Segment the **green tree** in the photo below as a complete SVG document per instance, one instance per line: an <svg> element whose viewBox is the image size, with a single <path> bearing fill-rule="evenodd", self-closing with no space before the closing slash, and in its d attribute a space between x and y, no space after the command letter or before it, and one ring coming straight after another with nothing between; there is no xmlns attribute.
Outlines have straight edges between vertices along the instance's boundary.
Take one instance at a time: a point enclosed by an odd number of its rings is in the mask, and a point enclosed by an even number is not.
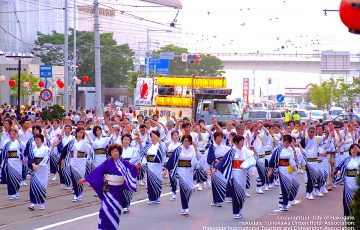
<svg viewBox="0 0 360 230"><path fill-rule="evenodd" d="M43 89L37 85L40 80L38 77L31 75L30 75L25 72L21 72L20 77L20 94L22 97L23 102L24 100L27 96L32 95L37 92L39 92ZM16 85L14 87L10 87L10 88L14 97L18 97L18 75L13 75L15 76L11 76L11 80L12 79L16 81ZM24 86L23 88L23 83L28 81L30 84L30 86L27 90Z"/></svg>
<svg viewBox="0 0 360 230"><path fill-rule="evenodd" d="M41 114L41 118L45 120L50 120L57 119L62 120L66 113L66 112L61 106L57 105L53 105L45 109Z"/></svg>
<svg viewBox="0 0 360 230"><path fill-rule="evenodd" d="M113 37L113 33L103 33L100 35L101 49L101 59L102 83L104 87L116 87L121 85L126 86L129 80L128 71L133 69L133 63L134 51L126 44L122 45L118 45L116 40ZM90 86L94 86L95 82L95 64L94 33L86 31L77 31L77 65L79 66L77 70L77 75L81 80L81 76L86 75L90 77L90 81L85 85ZM62 47L56 47L48 48L44 47L44 43L59 44L64 44L64 35L54 31L50 34L44 34L38 31L38 38L34 43L39 46L34 49L35 55L41 58L41 61L46 64L55 65L62 65L64 64ZM69 39L69 45L73 46L73 38L74 30L70 28ZM73 61L73 49L69 49L69 59ZM71 65L69 69L73 69Z"/></svg>
<svg viewBox="0 0 360 230"><path fill-rule="evenodd" d="M182 62L181 58L177 57L171 60L170 59L170 63L169 70L171 75L191 75L193 74L201 76L221 76L225 73L224 69L224 65L222 61L216 57L211 55L202 55L202 59L198 65L192 64L188 62ZM172 52L176 55L180 55L183 53L189 53L188 48L179 47L171 44L160 48L159 52L154 50L153 55L157 55L161 52Z"/></svg>

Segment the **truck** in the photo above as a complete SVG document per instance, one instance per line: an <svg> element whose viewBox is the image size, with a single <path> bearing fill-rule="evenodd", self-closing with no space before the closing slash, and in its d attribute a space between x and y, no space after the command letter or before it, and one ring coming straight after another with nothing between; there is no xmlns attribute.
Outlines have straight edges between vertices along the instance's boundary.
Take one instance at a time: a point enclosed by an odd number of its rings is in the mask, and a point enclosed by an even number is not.
<svg viewBox="0 0 360 230"><path fill-rule="evenodd" d="M167 116L174 116L178 119L183 119L185 116L196 121L201 119L210 124L213 116L224 124L227 122L241 119L238 102L227 98L232 94L232 89L226 88L226 77L182 76L180 77L160 77L152 79L146 78L137 79L137 88L135 94L135 105L134 109L137 114L141 114L145 116L150 116L156 114L159 116L159 120L164 122Z"/></svg>

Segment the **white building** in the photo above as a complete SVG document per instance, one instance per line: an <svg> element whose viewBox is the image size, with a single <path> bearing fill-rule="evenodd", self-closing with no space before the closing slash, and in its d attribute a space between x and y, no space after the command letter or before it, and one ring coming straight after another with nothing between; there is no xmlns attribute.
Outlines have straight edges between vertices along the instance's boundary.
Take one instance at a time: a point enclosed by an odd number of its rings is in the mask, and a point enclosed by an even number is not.
<svg viewBox="0 0 360 230"><path fill-rule="evenodd" d="M149 37L151 41L151 49L156 49L167 44L181 44L181 34L180 30L176 28L178 23L175 22L175 29L169 25L178 19L178 14L182 6L180 0L151 0L147 1L131 0L124 0L120 1L112 0L99 0L100 16L100 28L101 32L113 32L118 44L129 44L132 49L145 49L147 38L147 31L149 31ZM30 52L37 37L37 31L47 34L56 31L60 33L64 33L64 1L38 0L0 0L0 50L8 52ZM69 7L68 11L69 15L69 27L74 27L74 15L76 15L76 26L78 30L93 31L94 23L93 4L93 0L76 0L76 8L74 0L68 0ZM171 30L171 33L164 32L164 30Z"/></svg>

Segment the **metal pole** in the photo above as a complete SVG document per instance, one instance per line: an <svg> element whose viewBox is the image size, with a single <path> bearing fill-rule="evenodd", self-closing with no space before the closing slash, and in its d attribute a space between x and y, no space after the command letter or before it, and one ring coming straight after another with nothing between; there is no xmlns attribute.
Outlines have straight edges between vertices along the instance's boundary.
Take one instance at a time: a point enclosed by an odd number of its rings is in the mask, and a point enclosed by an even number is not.
<svg viewBox="0 0 360 230"><path fill-rule="evenodd" d="M96 89L95 96L95 102L96 116L99 116L98 117L102 115L102 106L101 101L102 103L101 96L102 98L101 89L101 73L100 52L100 41L99 20L99 4L98 0L94 0L94 22L95 42L95 91Z"/></svg>
<svg viewBox="0 0 360 230"><path fill-rule="evenodd" d="M68 53L68 47L69 49L68 40L68 0L65 0L65 14L64 33L64 98L64 107L67 113L68 113L69 109L69 78L68 74L69 76Z"/></svg>
<svg viewBox="0 0 360 230"><path fill-rule="evenodd" d="M256 90L255 85L256 87L255 78L255 70L253 70L253 91L254 89L253 94L253 103L255 103L255 98L256 94L255 90L256 92L255 88Z"/></svg>
<svg viewBox="0 0 360 230"><path fill-rule="evenodd" d="M147 29L147 40L146 45L147 43L146 50L146 62L147 60L146 67L146 78L149 78L149 65L150 67L149 63L150 49L150 43L149 45L150 41L149 34L149 29Z"/></svg>
<svg viewBox="0 0 360 230"><path fill-rule="evenodd" d="M18 94L17 97L18 95L17 102L17 118L20 119L20 97L21 97L20 93L20 89L21 85L20 87L21 73L21 57L18 61L18 77L17 90Z"/></svg>
<svg viewBox="0 0 360 230"><path fill-rule="evenodd" d="M73 53L74 77L76 77L77 73L77 51L76 53L77 47L76 41L77 37L77 33L76 28L77 30L76 23L76 0L74 0L74 38ZM73 110L76 111L77 111L77 100L76 96L77 90L77 86L76 81L73 80Z"/></svg>

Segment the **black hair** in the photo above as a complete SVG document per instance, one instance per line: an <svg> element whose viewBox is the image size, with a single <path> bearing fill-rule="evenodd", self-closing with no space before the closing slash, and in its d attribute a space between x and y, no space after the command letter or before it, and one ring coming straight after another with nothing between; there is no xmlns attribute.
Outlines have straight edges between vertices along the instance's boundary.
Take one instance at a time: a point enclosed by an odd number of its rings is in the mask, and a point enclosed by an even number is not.
<svg viewBox="0 0 360 230"><path fill-rule="evenodd" d="M82 120L80 120L77 122L77 126L79 123L85 124L86 123Z"/></svg>
<svg viewBox="0 0 360 230"><path fill-rule="evenodd" d="M11 127L13 124L12 120L10 118L6 118L5 120L4 118L4 123L7 122L8 122Z"/></svg>
<svg viewBox="0 0 360 230"><path fill-rule="evenodd" d="M95 126L93 129L93 134L96 138L96 132L99 128L102 133L102 128L99 126Z"/></svg>
<svg viewBox="0 0 360 230"><path fill-rule="evenodd" d="M286 141L291 143L292 141L292 136L288 134L287 134L283 136L283 142L287 142Z"/></svg>
<svg viewBox="0 0 360 230"><path fill-rule="evenodd" d="M122 134L121 140L123 143L123 139L126 137L128 137L130 139L130 143L132 140L132 136L129 134L124 134L123 136Z"/></svg>
<svg viewBox="0 0 360 230"><path fill-rule="evenodd" d="M146 128L146 125L142 124L138 127L141 129Z"/></svg>
<svg viewBox="0 0 360 230"><path fill-rule="evenodd" d="M75 139L77 137L77 133L86 129L82 128L78 128L80 127L76 128L75 133ZM83 140L85 136L85 133L82 138Z"/></svg>
<svg viewBox="0 0 360 230"><path fill-rule="evenodd" d="M317 124L316 129L319 127L323 128L322 129L323 132L325 129L323 125L318 125Z"/></svg>
<svg viewBox="0 0 360 230"><path fill-rule="evenodd" d="M214 134L214 140L219 136L221 136L223 138L224 137L223 132L216 131Z"/></svg>
<svg viewBox="0 0 360 230"><path fill-rule="evenodd" d="M171 137L173 137L173 135L177 133L178 135L179 133L179 132L175 130L171 132Z"/></svg>
<svg viewBox="0 0 360 230"><path fill-rule="evenodd" d="M233 138L233 142L236 144L237 144L241 141L244 141L246 139L241 135L237 135Z"/></svg>
<svg viewBox="0 0 360 230"><path fill-rule="evenodd" d="M144 117L142 114L138 114L140 115L137 115L137 119L139 119L139 117L145 118Z"/></svg>
<svg viewBox="0 0 360 230"><path fill-rule="evenodd" d="M358 147L356 148L360 148L360 146L357 144L352 144L349 149L349 154L351 157L351 151L352 149ZM360 156L360 152L359 153L358 151L357 156Z"/></svg>
<svg viewBox="0 0 360 230"><path fill-rule="evenodd" d="M35 135L34 136L34 140L37 138L41 139L42 144L44 141L44 136L41 134L37 134Z"/></svg>
<svg viewBox="0 0 360 230"><path fill-rule="evenodd" d="M190 144L192 144L192 136L190 135L183 135L182 139L181 137L181 142L183 143L185 139L189 140Z"/></svg>
<svg viewBox="0 0 360 230"><path fill-rule="evenodd" d="M34 130L37 129L40 133L41 135L42 131L42 130L40 126L36 125L32 127L32 133L34 133Z"/></svg>
<svg viewBox="0 0 360 230"><path fill-rule="evenodd" d="M158 137L160 137L160 132L156 130L154 130L152 131L150 132L154 134Z"/></svg>
<svg viewBox="0 0 360 230"><path fill-rule="evenodd" d="M191 123L183 123L182 126L183 129L188 127L191 126Z"/></svg>

